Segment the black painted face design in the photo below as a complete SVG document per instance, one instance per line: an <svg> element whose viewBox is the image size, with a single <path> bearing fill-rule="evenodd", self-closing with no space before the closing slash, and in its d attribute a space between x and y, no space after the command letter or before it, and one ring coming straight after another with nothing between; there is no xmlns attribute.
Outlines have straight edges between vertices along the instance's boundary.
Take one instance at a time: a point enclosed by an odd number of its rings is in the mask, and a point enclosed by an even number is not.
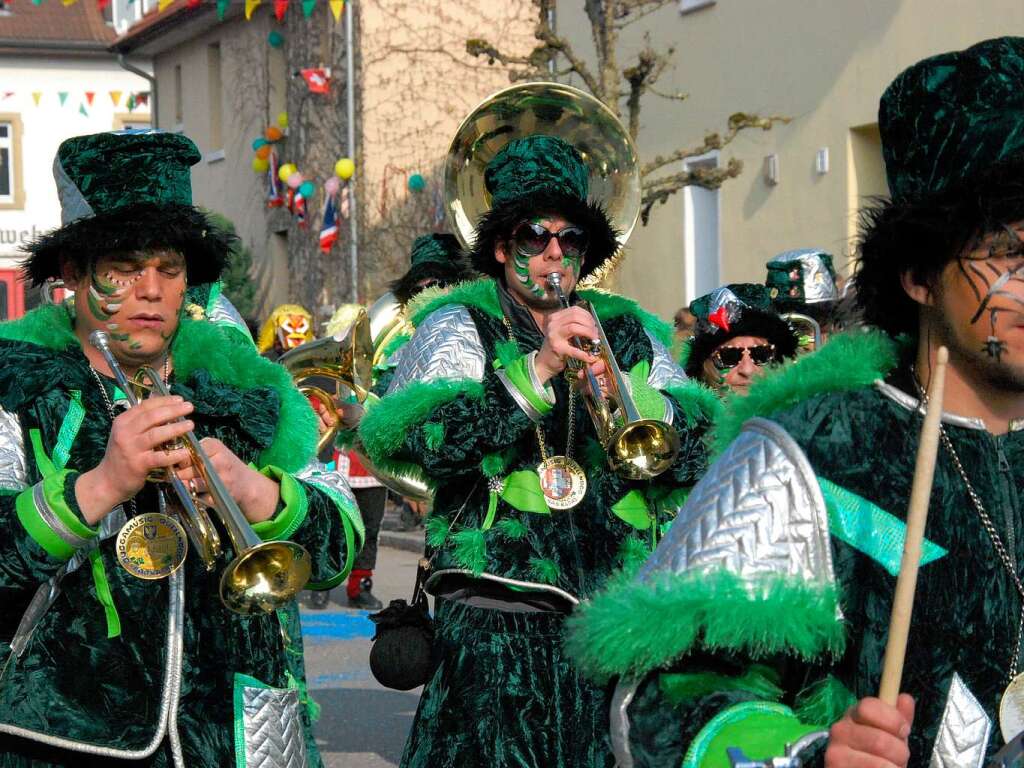
<svg viewBox="0 0 1024 768"><path fill-rule="evenodd" d="M970 325L984 327L988 334L980 350L999 363L1007 349L1005 336L1006 325L1016 327L1018 317L1024 317L1024 241L1013 227L1005 226L1000 230L985 237L966 255L957 260L959 270L974 296L975 309L970 319Z"/></svg>

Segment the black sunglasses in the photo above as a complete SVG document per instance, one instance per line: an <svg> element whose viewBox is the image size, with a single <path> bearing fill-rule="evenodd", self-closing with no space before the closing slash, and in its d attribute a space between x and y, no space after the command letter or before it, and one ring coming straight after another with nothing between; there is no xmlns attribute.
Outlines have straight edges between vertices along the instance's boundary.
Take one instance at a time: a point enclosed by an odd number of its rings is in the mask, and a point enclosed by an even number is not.
<svg viewBox="0 0 1024 768"><path fill-rule="evenodd" d="M564 256L582 259L586 253L589 240L585 231L581 228L574 226L568 226L556 232L551 232L539 224L530 222L524 222L515 229L512 236L512 245L520 255L528 257L536 256L544 252L552 238L557 239L561 250Z"/></svg>
<svg viewBox="0 0 1024 768"><path fill-rule="evenodd" d="M766 344L748 347L732 346L719 348L711 356L712 361L717 368L733 368L739 365L743 358L744 351L748 352L753 363L762 366L775 361L776 357L774 344Z"/></svg>

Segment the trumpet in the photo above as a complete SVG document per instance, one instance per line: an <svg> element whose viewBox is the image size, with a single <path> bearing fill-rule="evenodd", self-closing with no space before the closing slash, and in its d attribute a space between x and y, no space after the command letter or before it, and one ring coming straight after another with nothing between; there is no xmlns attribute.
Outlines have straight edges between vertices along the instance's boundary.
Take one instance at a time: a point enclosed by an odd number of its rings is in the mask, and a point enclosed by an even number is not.
<svg viewBox="0 0 1024 768"><path fill-rule="evenodd" d="M649 479L661 474L671 466L680 450L678 435L671 425L659 420L641 418L609 344L601 323L592 306L586 304L600 338L590 340L572 339L576 346L602 359L605 367L604 387L590 368L574 358L567 359L567 368L572 371L585 371L586 386L583 392L583 398L612 471L625 478L634 480ZM561 275L554 271L546 277L548 285L564 309L572 306L561 288Z"/></svg>
<svg viewBox="0 0 1024 768"><path fill-rule="evenodd" d="M226 567L220 579L219 592L222 602L229 610L244 615L260 612L270 613L293 599L305 586L311 576L311 559L305 548L293 542L283 541L263 542L253 530L217 473L195 434L190 431L181 438L197 471L203 479L214 502L212 508L227 534L236 556ZM171 485L179 502L183 526L204 562L207 570L211 570L222 553L220 535L195 495L171 468L157 472L151 479ZM150 367L142 367L130 381L110 349L108 334L97 330L90 334L89 341L102 355L131 406L139 406L144 392L151 390L162 397L171 393L158 373Z"/></svg>
<svg viewBox="0 0 1024 768"><path fill-rule="evenodd" d="M807 337L812 342L809 346L801 345L800 352L812 352L821 348L823 341L823 336L820 324L813 318L805 314L794 312L781 314L782 319L791 325L801 337Z"/></svg>

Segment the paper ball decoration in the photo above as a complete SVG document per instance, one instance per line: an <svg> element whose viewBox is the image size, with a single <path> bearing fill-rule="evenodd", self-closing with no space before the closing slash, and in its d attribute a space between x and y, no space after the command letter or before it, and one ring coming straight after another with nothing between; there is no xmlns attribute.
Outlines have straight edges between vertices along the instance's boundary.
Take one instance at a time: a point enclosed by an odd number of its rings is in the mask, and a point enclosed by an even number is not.
<svg viewBox="0 0 1024 768"><path fill-rule="evenodd" d="M291 189L296 189L303 183L304 179L301 173L294 171L287 179L286 183Z"/></svg>
<svg viewBox="0 0 1024 768"><path fill-rule="evenodd" d="M262 173L267 171L269 167L269 160L258 156L255 156L252 161L252 170L257 173Z"/></svg>
<svg viewBox="0 0 1024 768"><path fill-rule="evenodd" d="M280 48L284 42L284 36L277 30L272 30L268 35L267 41L270 46L274 48Z"/></svg>
<svg viewBox="0 0 1024 768"><path fill-rule="evenodd" d="M408 187L410 191L417 192L423 191L426 186L425 180L421 174L416 173L411 175L408 180Z"/></svg>
<svg viewBox="0 0 1024 768"><path fill-rule="evenodd" d="M348 180L354 175L355 169L354 162L349 158L341 158L336 162L334 170L336 175L343 180Z"/></svg>
<svg viewBox="0 0 1024 768"><path fill-rule="evenodd" d="M288 113L282 110L277 116L277 124L281 129L285 129L289 127Z"/></svg>
<svg viewBox="0 0 1024 768"><path fill-rule="evenodd" d="M287 163L279 167L278 176L281 181L286 182L291 175L297 171L297 169L295 165L291 163Z"/></svg>
<svg viewBox="0 0 1024 768"><path fill-rule="evenodd" d="M256 150L256 157L260 159L268 159L272 148L271 148L270 144L264 144Z"/></svg>
<svg viewBox="0 0 1024 768"><path fill-rule="evenodd" d="M280 140L284 136L281 130L275 126L270 126L265 130L264 135L265 139L270 142L275 142Z"/></svg>
<svg viewBox="0 0 1024 768"><path fill-rule="evenodd" d="M259 137L252 142L252 149L255 151L259 150L260 148L268 143L264 137Z"/></svg>
<svg viewBox="0 0 1024 768"><path fill-rule="evenodd" d="M313 182L306 180L299 185L298 190L301 195L307 199L311 198L315 191L315 186Z"/></svg>

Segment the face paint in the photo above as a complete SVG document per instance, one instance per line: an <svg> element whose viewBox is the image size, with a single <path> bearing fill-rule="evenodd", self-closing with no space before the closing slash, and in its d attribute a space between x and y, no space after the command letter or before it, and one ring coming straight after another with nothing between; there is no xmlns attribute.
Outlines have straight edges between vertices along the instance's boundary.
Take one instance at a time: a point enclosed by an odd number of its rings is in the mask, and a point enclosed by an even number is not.
<svg viewBox="0 0 1024 768"><path fill-rule="evenodd" d="M1006 226L992 236L986 253L958 258L958 265L979 304L969 323L973 325L987 317L990 332L980 350L999 363L1007 348L1006 342L997 336L997 323L999 312L1024 313L1024 300L1012 289L1014 284L1024 284L1024 244L1013 227Z"/></svg>
<svg viewBox="0 0 1024 768"><path fill-rule="evenodd" d="M519 282L523 285L536 297L541 298L545 295L545 290L534 281L529 272L529 258L520 254L513 247L513 268Z"/></svg>
<svg viewBox="0 0 1024 768"><path fill-rule="evenodd" d="M574 277L578 277L580 269L581 260L579 256L575 254L571 255L566 255L563 253L562 265L564 269L569 270L573 273Z"/></svg>
<svg viewBox="0 0 1024 768"><path fill-rule="evenodd" d="M107 270L102 277L96 271L96 264L94 261L90 269L90 280L88 304L95 318L103 322L108 322L110 318L120 310L124 297L133 284L141 277L141 273L136 273L126 278L116 275L113 270Z"/></svg>

